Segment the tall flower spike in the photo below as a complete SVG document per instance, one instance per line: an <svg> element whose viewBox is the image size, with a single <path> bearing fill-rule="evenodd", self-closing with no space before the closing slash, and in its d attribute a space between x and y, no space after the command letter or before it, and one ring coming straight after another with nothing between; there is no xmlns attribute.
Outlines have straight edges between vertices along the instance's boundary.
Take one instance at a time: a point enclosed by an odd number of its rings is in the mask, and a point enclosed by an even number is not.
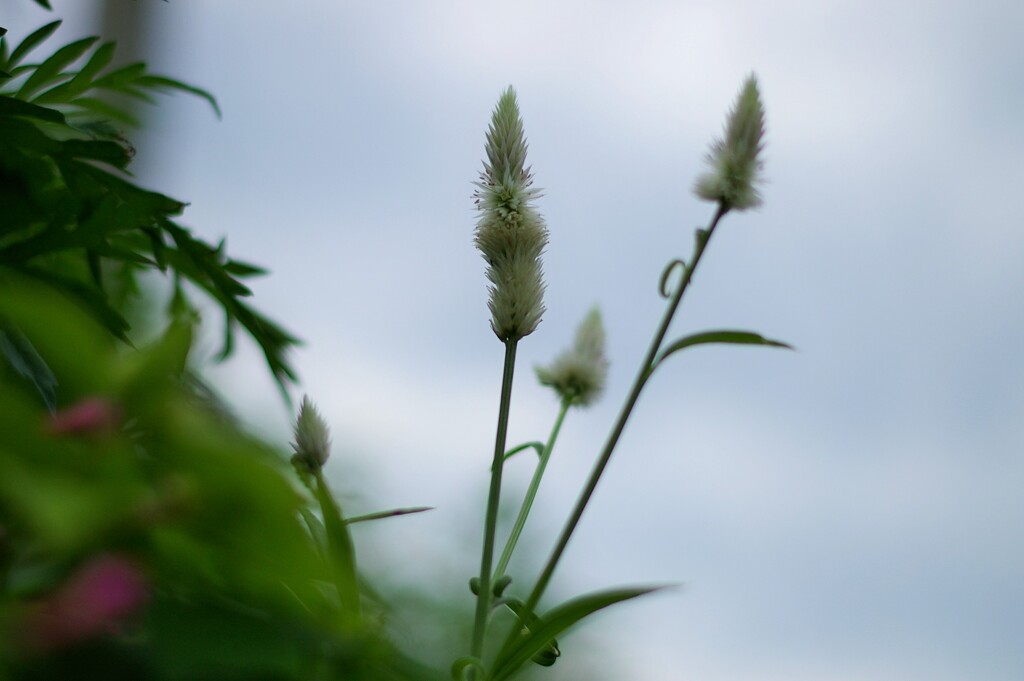
<svg viewBox="0 0 1024 681"><path fill-rule="evenodd" d="M744 210L761 205L761 198L755 185L760 182L762 165L758 157L763 148L763 139L765 131L765 117L755 75L751 74L745 82L729 115L726 125L724 138L715 140L707 157L711 170L700 176L693 191L701 198L720 203L724 210Z"/></svg>
<svg viewBox="0 0 1024 681"><path fill-rule="evenodd" d="M605 355L605 335L599 310L595 307L591 310L578 327L573 346L558 356L549 367L536 367L535 371L541 384L552 387L562 399L575 406L587 406L597 399L603 391L607 375L609 363Z"/></svg>
<svg viewBox="0 0 1024 681"><path fill-rule="evenodd" d="M294 429L295 441L293 445L295 453L292 460L296 465L300 464L309 471L319 470L326 462L329 456L331 443L328 426L309 398L304 395Z"/></svg>
<svg viewBox="0 0 1024 681"><path fill-rule="evenodd" d="M501 96L492 116L492 120L486 136L486 160L473 198L480 213L475 232L475 243L487 263L486 276L490 283L488 304L491 314L491 327L501 341L517 340L534 332L544 311L543 298L544 289L541 256L548 241L548 231L542 218L532 204L540 192L532 186L532 175L525 165L527 146L515 93L511 85Z"/></svg>

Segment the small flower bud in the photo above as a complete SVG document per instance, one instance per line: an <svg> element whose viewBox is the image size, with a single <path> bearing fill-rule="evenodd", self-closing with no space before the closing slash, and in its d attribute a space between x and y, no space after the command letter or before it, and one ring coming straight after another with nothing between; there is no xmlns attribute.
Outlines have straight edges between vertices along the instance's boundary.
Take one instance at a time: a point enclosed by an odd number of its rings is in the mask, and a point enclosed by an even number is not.
<svg viewBox="0 0 1024 681"><path fill-rule="evenodd" d="M578 328L573 346L558 356L549 367L537 367L535 371L541 384L552 387L562 399L572 405L587 406L597 399L603 391L607 375L609 363L605 356L605 335L599 310L595 308L588 313Z"/></svg>
<svg viewBox="0 0 1024 681"><path fill-rule="evenodd" d="M711 170L701 175L693 189L699 198L719 202L724 209L746 210L761 204L761 198L755 186L760 182L762 164L757 158L763 147L762 141L765 131L765 117L755 75L750 75L745 82L729 115L725 128L725 138L715 140L707 157Z"/></svg>
<svg viewBox="0 0 1024 681"><path fill-rule="evenodd" d="M527 145L514 90L510 86L502 95L494 111L486 139L486 159L474 197L476 205L481 214L475 230L475 243L487 263L486 277L490 281L488 306L491 312L491 327L501 341L516 340L534 332L544 311L543 301L544 283L540 257L548 241L548 232L543 220L532 204L540 192L532 186L532 176L525 164Z"/></svg>
<svg viewBox="0 0 1024 681"><path fill-rule="evenodd" d="M308 397L304 395L294 429L295 442L293 446L295 453L292 459L293 463L302 465L311 471L319 470L326 462L329 456L331 443L328 426Z"/></svg>

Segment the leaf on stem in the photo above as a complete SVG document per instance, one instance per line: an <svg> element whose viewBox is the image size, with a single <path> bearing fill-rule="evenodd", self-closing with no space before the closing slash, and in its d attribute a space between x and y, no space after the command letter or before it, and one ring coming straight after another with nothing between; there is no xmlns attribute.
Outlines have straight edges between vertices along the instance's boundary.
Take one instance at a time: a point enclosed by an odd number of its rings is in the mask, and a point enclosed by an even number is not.
<svg viewBox="0 0 1024 681"><path fill-rule="evenodd" d="M39 354L29 340L19 330L12 328L6 330L0 329L0 351L14 370L29 381L37 389L48 409L52 412L56 409L56 388L58 381L45 361Z"/></svg>
<svg viewBox="0 0 1024 681"><path fill-rule="evenodd" d="M790 349L795 349L790 345L783 342L765 338L759 334L747 331L733 330L714 330L693 334L677 340L661 351L652 363L650 370L651 374L669 356L688 347L704 344L728 344L757 345Z"/></svg>
<svg viewBox="0 0 1024 681"><path fill-rule="evenodd" d="M360 605L355 563L355 553L351 538L338 506L326 485L321 473L318 469L314 474L316 481L316 494L322 513L331 567L342 610L341 621L345 628L350 629L358 625L360 620Z"/></svg>
<svg viewBox="0 0 1024 681"><path fill-rule="evenodd" d="M497 681L508 678L529 660L542 651L560 634L586 617L606 607L650 593L663 587L639 587L607 590L586 595L569 601L555 608L533 622L527 624L525 635L514 639L501 650L495 660L490 680Z"/></svg>
<svg viewBox="0 0 1024 681"><path fill-rule="evenodd" d="M538 456L543 455L544 444L538 441L530 442L519 445L507 451L504 456L504 460L506 461L516 454L526 449L532 448L536 450Z"/></svg>
<svg viewBox="0 0 1024 681"><path fill-rule="evenodd" d="M99 38L94 36L73 42L59 49L42 63L23 84L15 96L21 99L30 99L38 90L69 75L61 72L64 68L81 57Z"/></svg>
<svg viewBox="0 0 1024 681"><path fill-rule="evenodd" d="M434 510L434 507L413 507L409 508L402 508L382 511L344 519L347 524L371 521L387 518L413 514Z"/></svg>
<svg viewBox="0 0 1024 681"><path fill-rule="evenodd" d="M61 19L45 25L25 38L13 51L7 62L7 67L12 68L18 65L25 56L33 49L45 40L59 28L62 23Z"/></svg>

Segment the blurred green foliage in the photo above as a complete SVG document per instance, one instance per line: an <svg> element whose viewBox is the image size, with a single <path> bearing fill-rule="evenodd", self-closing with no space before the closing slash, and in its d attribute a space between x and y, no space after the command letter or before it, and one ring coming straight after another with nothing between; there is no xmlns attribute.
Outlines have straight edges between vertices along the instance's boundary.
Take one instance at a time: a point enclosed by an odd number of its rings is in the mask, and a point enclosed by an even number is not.
<svg viewBox="0 0 1024 681"><path fill-rule="evenodd" d="M375 610L355 618L350 601L363 588L352 569L341 570L337 538L348 531L337 507L325 514L330 491L297 475L284 454L248 435L208 401L188 367L196 311L188 295L199 289L221 306L226 320L222 357L231 353L233 330L240 324L262 348L270 371L282 386L296 377L285 355L297 340L249 305L243 280L264 270L226 255L224 244L208 244L176 221L185 204L135 184L127 170L134 150L114 125L134 122L100 97L106 91L147 99L155 90L183 90L217 103L206 91L148 73L141 63L109 71L114 45L91 38L73 42L30 64L28 57L47 44L61 22L51 22L15 45L0 37L0 585L0 679L433 679L434 675L390 646ZM166 273L175 291L157 341L135 348L124 312L125 292L138 294L138 276L147 272Z"/></svg>

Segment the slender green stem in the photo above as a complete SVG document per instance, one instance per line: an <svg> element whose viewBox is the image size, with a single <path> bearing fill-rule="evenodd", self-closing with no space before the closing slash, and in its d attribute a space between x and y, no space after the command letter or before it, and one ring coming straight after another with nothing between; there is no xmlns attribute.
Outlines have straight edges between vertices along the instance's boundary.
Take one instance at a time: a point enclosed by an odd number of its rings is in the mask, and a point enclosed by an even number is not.
<svg viewBox="0 0 1024 681"><path fill-rule="evenodd" d="M631 392L624 405L604 447L551 555L526 602L526 610L530 613L534 610L547 587L555 569L608 463L632 411L652 371L653 364L667 333L670 324L715 228L728 209L720 204L707 229L698 235L692 260L684 270L682 279L671 298L662 320L634 382Z"/></svg>
<svg viewBox="0 0 1024 681"><path fill-rule="evenodd" d="M544 447L525 496L519 513L493 575L492 582L495 582L504 575L519 538L526 523L552 450L557 439L561 427L570 405L569 400L563 400L559 413L548 440Z"/></svg>
<svg viewBox="0 0 1024 681"><path fill-rule="evenodd" d="M349 629L361 626L361 611L354 545L340 508L331 493L323 477L321 469L317 468L313 473L316 483L316 493L321 509L326 533L328 554L341 608L340 612L344 626Z"/></svg>
<svg viewBox="0 0 1024 681"><path fill-rule="evenodd" d="M516 339L505 340L505 358L495 446L491 474L491 480L486 512L484 538L471 649L471 655L478 659L482 657L484 636L487 618L491 602L491 575L505 448L517 343Z"/></svg>

